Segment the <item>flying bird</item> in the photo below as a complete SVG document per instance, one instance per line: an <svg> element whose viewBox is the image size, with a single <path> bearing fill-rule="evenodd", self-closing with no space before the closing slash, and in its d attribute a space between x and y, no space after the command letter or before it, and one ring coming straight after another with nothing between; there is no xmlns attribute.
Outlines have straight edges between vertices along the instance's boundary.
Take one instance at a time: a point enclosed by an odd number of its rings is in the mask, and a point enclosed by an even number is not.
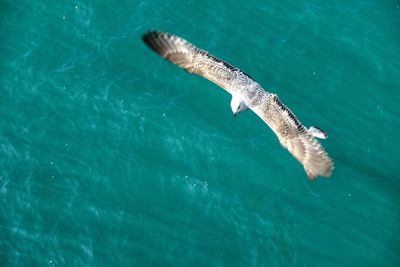
<svg viewBox="0 0 400 267"><path fill-rule="evenodd" d="M150 31L142 36L143 41L153 50L165 59L189 72L203 77L218 85L232 95L230 106L235 117L240 112L250 109L258 115L272 130L277 136L282 146L287 149L303 166L309 179L312 180L319 176L329 177L334 169L334 164L330 157L316 138L327 139L327 133L316 126L306 127L300 122L290 109L281 102L277 95L266 91L246 73L226 62L210 54L206 51L198 48L194 45L180 37L169 33L156 31Z"/></svg>

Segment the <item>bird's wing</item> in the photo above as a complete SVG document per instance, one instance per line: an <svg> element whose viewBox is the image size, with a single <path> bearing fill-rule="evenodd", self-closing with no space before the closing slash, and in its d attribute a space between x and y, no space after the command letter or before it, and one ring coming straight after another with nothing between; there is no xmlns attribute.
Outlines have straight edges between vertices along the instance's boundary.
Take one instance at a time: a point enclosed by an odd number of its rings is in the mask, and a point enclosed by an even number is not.
<svg viewBox="0 0 400 267"><path fill-rule="evenodd" d="M232 94L232 90L236 90L231 85L232 80L236 79L238 75L244 75L250 78L248 75L242 72L237 68L221 60L205 51L198 48L184 39L172 34L161 32L151 31L142 36L144 42L152 49L165 59L191 73L199 75L213 82Z"/></svg>
<svg viewBox="0 0 400 267"><path fill-rule="evenodd" d="M334 167L332 160L329 157L320 143L301 123L291 111L291 110L284 105L275 94L268 93L264 91L266 93L260 93L257 98L261 98L256 105L251 108L276 134L281 144L303 165L308 177L312 180L319 176L329 177L331 174Z"/></svg>

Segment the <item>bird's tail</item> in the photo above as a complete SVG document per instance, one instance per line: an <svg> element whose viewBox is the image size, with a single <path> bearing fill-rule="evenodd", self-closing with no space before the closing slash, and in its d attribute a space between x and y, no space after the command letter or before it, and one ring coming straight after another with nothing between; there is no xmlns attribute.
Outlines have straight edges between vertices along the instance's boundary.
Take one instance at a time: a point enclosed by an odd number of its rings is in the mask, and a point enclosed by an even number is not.
<svg viewBox="0 0 400 267"><path fill-rule="evenodd" d="M317 138L323 139L327 139L328 137L328 133L325 131L315 126L311 126L308 128L308 132L312 135Z"/></svg>

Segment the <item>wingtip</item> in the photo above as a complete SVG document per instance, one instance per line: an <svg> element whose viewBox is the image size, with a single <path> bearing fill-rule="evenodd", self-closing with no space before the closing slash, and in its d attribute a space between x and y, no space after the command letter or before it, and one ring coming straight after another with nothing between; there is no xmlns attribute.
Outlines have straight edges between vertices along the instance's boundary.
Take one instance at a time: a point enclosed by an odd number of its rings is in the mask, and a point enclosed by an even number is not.
<svg viewBox="0 0 400 267"><path fill-rule="evenodd" d="M143 34L142 34L141 38L147 45L149 42L152 38L152 37L158 32L154 30L150 30L148 31Z"/></svg>
<svg viewBox="0 0 400 267"><path fill-rule="evenodd" d="M167 32L165 32L158 30L149 30L141 35L143 41L144 41L160 37L160 36L166 38L173 36L173 35Z"/></svg>
<svg viewBox="0 0 400 267"><path fill-rule="evenodd" d="M142 35L142 41L150 48L157 53L164 57L165 52L165 48L158 40L163 33L163 32L158 31L154 30L151 30L143 34Z"/></svg>
<svg viewBox="0 0 400 267"><path fill-rule="evenodd" d="M143 41L146 45L164 58L170 51L171 53L171 46L175 45L172 41L174 35L170 34L169 33L156 30L151 30L141 35L141 37Z"/></svg>
<svg viewBox="0 0 400 267"><path fill-rule="evenodd" d="M317 175L316 175L310 171L308 170L306 170L306 173L309 180L313 182L317 177Z"/></svg>
<svg viewBox="0 0 400 267"><path fill-rule="evenodd" d="M329 167L325 170L323 171L324 172L316 173L312 170L305 167L305 171L309 180L312 181L317 180L315 179L319 176L329 179L327 178L330 178L332 174L335 167L334 166L333 162L331 160L331 163Z"/></svg>

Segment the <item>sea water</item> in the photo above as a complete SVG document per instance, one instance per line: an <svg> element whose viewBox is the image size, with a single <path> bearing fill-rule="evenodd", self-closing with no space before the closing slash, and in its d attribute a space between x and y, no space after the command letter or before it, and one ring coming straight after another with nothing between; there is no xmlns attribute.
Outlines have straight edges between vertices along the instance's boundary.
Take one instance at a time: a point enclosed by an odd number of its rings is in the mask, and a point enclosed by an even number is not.
<svg viewBox="0 0 400 267"><path fill-rule="evenodd" d="M0 266L400 266L400 179L399 175L400 117L400 3L396 1L241 1L190 0L182 1L98 1L2 0L0 4L1 15L0 32ZM179 35L249 74L267 90L276 93L305 126L315 125L328 132L329 138L321 142L336 164L331 179L319 178L314 182L309 182L302 167L280 144L273 132L251 111L241 113L234 120L229 105L230 95L202 77L190 75L162 59L145 46L140 36L153 28Z"/></svg>

